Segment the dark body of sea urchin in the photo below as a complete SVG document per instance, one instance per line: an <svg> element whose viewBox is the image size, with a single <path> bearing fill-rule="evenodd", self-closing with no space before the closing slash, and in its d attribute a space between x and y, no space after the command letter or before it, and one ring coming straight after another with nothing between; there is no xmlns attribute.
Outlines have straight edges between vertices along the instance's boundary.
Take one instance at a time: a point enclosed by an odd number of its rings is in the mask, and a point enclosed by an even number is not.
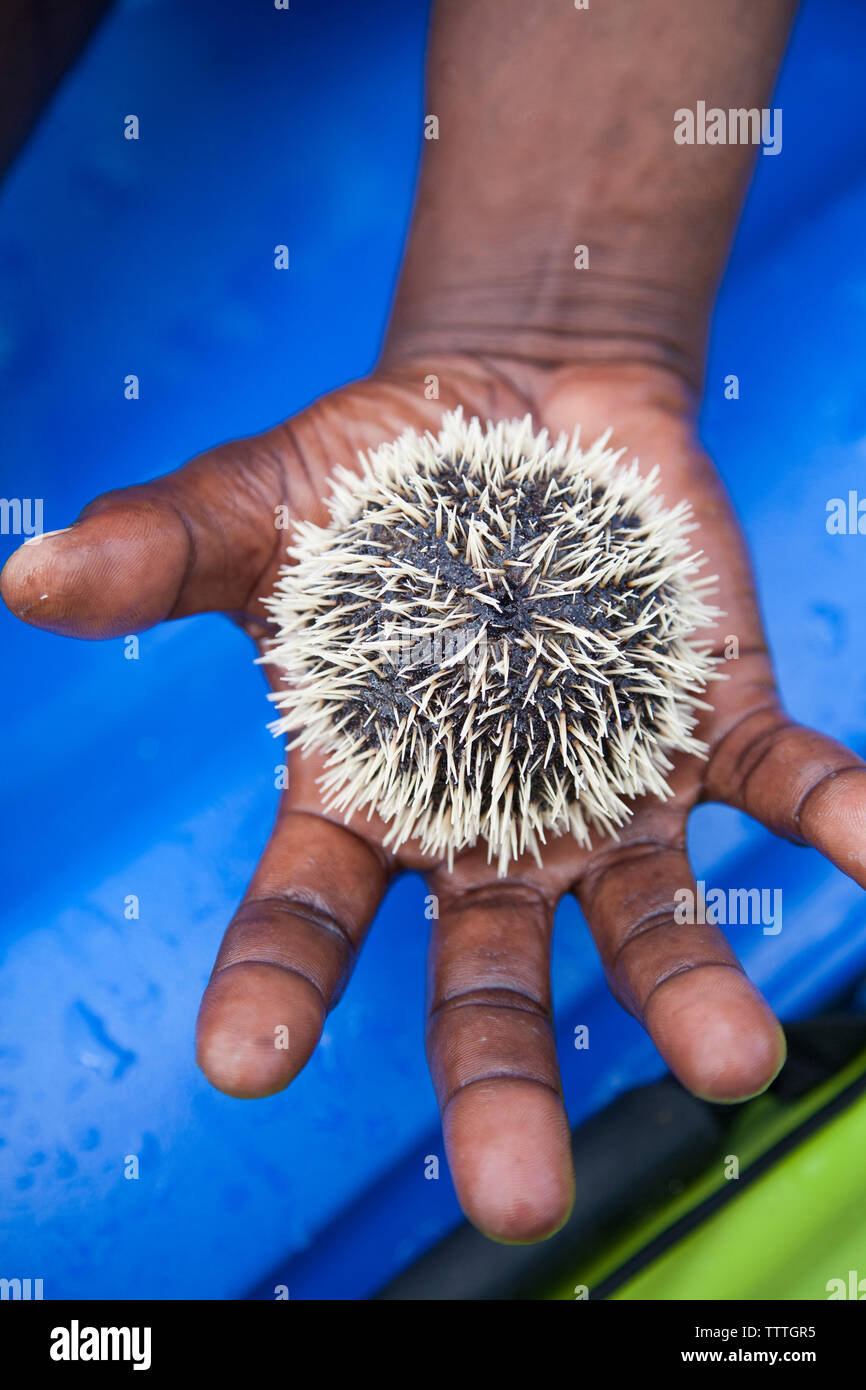
<svg viewBox="0 0 866 1390"><path fill-rule="evenodd" d="M555 444L532 432L531 418L482 427L459 411L445 416L439 437L411 432L361 458L361 475L340 469L334 479L328 528L302 523L268 607L279 631L266 660L281 668L288 687L273 697L280 712L274 732L296 731L296 744L328 753L321 784L327 806L347 815L363 807L389 821L386 843L394 847L415 836L425 851L448 856L484 837L503 875L510 860L528 848L537 858L546 833L570 833L586 845L592 825L610 834L631 815L628 799L650 792L666 797L671 752L704 753L693 732L699 697L714 669L705 643L692 638L719 615L704 602L708 584L687 538L693 527L687 502L667 511L655 490L657 477L620 467L604 436L585 452L563 435Z"/></svg>

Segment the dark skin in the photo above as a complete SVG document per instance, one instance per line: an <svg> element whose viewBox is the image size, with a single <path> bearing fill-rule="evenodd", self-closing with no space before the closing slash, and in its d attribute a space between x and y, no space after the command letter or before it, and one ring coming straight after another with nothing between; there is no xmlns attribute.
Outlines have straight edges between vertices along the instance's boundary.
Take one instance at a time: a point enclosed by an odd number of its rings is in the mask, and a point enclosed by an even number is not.
<svg viewBox="0 0 866 1390"><path fill-rule="evenodd" d="M431 48L431 110L441 115L440 145L427 162L384 363L370 378L331 394L268 433L209 451L173 475L98 498L70 530L14 553L2 575L2 595L14 614L47 630L84 638L114 638L174 617L221 609L261 644L269 633L261 600L273 588L287 538L274 527L274 508L284 502L293 517L323 522L329 472L409 426L432 429L456 403L484 419L525 414L555 433L581 423L588 441L609 425L646 470L658 463L665 497L691 500L725 617L714 638L738 637L739 659L727 662L700 730L710 756L677 760L671 801L642 800L618 841L596 837L591 852L564 838L549 841L541 870L527 856L499 880L482 844L457 856L452 872L407 845L396 858L382 847L383 825L358 816L347 825L325 813L316 791L316 760L295 758L271 839L220 949L197 1024L199 1062L215 1086L241 1098L268 1095L286 1086L310 1058L328 1010L337 1002L390 877L404 868L421 868L440 904L430 949L427 1045L455 1185L469 1219L498 1240L525 1241L550 1235L568 1215L574 1180L551 1021L549 958L553 913L565 892L578 895L616 997L647 1029L668 1065L688 1088L715 1101L735 1101L766 1088L785 1058L782 1030L717 928L675 923L673 893L694 884L685 849L687 815L696 804L714 799L744 810L779 835L813 846L866 887L866 764L835 741L792 722L779 703L741 533L716 472L696 441L695 416L708 308L747 176L751 151L679 149L670 138L672 108L720 88L724 105L762 105L784 43L788 6L654 4L577 14L557 5L534 10L511 0L439 5ZM569 268L576 241L595 247L598 270L589 283ZM563 176L583 140L589 168L578 197ZM582 92L569 103L550 103L550 84L567 77ZM593 150L618 131L623 153L614 169ZM501 87L524 94L514 110L497 98ZM700 186L677 161L702 159ZM472 191L452 218L454 182ZM289 1027L289 1049L273 1047L278 1025ZM425 379L439 379L439 398L425 399ZM629 73L634 100L616 107ZM591 185L590 226L578 204ZM607 61L611 104L599 76ZM461 132L446 150L448 125Z"/></svg>

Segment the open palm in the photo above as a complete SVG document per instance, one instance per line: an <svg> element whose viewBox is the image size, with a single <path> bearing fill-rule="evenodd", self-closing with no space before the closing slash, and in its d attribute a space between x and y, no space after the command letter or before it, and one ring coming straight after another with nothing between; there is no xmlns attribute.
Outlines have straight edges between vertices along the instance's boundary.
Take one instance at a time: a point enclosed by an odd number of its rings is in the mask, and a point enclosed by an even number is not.
<svg viewBox="0 0 866 1390"><path fill-rule="evenodd" d="M16 551L2 574L2 594L13 614L50 631L83 638L114 638L173 617L223 610L260 645L270 634L263 606L284 560L286 532L274 524L280 507L292 518L325 522L328 473L408 427L438 429L443 412L459 404L484 420L532 413L535 427L570 432L580 422L586 441L614 425L613 447L625 445L646 470L658 463L666 502L689 499L700 527L695 540L719 580L715 601L726 615L715 636L719 656L729 635L737 638L738 658L727 663L699 732L710 748L709 759L679 758L671 779L672 800L644 799L617 841L595 837L591 852L566 837L548 842L542 870L526 855L500 880L482 844L457 856L452 872L406 845L396 857L382 847L383 826L360 816L346 825L322 811L315 759L294 758L273 834L221 947L198 1020L199 1063L215 1086L236 1096L257 1097L282 1089L302 1069L318 1041L326 1013L339 998L391 875L403 867L421 868L439 905L430 943L427 1049L456 1187L466 1213L486 1233L505 1240L538 1240L560 1226L570 1208L573 1178L551 1021L549 965L553 915L564 892L578 895L616 997L647 1028L667 1063L687 1087L713 1100L739 1100L766 1087L782 1063L785 1043L779 1026L716 926L676 923L674 893L694 886L685 846L687 814L700 800L724 800L794 841L811 844L866 887L866 764L840 744L791 722L779 706L741 535L715 471L695 442L692 401L678 379L645 367L542 368L504 360L453 358L404 364L336 392L264 435L212 449L165 479L103 495L87 508L72 529ZM287 1027L289 1047L274 1047L279 1028Z"/></svg>

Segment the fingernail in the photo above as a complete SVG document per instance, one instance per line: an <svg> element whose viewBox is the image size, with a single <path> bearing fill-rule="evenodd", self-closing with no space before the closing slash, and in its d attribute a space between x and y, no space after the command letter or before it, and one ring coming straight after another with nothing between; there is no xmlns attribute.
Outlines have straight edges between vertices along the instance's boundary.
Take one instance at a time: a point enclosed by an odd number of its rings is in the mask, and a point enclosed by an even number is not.
<svg viewBox="0 0 866 1390"><path fill-rule="evenodd" d="M27 539L23 544L27 545L39 544L42 540L66 533L72 530L73 526L42 532Z"/></svg>

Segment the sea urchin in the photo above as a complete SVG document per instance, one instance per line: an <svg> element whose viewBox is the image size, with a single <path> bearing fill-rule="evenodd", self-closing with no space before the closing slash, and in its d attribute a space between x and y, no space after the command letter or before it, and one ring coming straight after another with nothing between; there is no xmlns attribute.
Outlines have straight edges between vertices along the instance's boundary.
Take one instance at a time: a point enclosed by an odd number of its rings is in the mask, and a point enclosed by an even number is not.
<svg viewBox="0 0 866 1390"><path fill-rule="evenodd" d="M510 860L527 849L537 857L546 833L569 833L588 846L590 826L612 834L631 815L629 800L649 792L666 797L672 752L705 753L693 734L696 708L715 663L694 635L719 615L704 602L709 584L687 539L694 527L686 501L666 510L656 491L657 470L645 477L606 447L610 432L582 453L578 437L534 435L530 418L481 426L458 411L445 416L439 436L411 431L362 457L360 474L339 468L332 483L329 526L300 523L268 608L279 631L265 659L280 668L287 686L272 697L280 713L273 732L296 732L294 745L327 753L321 784L326 806L347 816L363 807L389 822L385 843L395 848L413 836L427 852L446 857L484 837L503 875Z"/></svg>

